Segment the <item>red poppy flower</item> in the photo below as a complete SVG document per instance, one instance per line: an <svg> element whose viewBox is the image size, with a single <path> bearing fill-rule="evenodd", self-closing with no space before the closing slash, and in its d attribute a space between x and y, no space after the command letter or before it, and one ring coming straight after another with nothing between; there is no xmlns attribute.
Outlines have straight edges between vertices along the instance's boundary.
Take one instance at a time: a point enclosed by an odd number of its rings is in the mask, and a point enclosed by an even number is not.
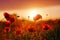
<svg viewBox="0 0 60 40"><path fill-rule="evenodd" d="M39 14L37 14L36 17L32 18L35 20L43 19L41 18L43 17Z"/></svg>
<svg viewBox="0 0 60 40"><path fill-rule="evenodd" d="M39 40L46 40L46 38L42 38Z"/></svg>
<svg viewBox="0 0 60 40"><path fill-rule="evenodd" d="M42 28L42 30L49 30L50 29L50 25L46 24L44 24Z"/></svg>
<svg viewBox="0 0 60 40"><path fill-rule="evenodd" d="M30 27L30 29L29 27L27 31L30 32L35 32L36 30L34 27Z"/></svg>
<svg viewBox="0 0 60 40"><path fill-rule="evenodd" d="M18 36L22 36L21 35L23 31L21 29L19 30L20 29L16 30L15 34Z"/></svg>
<svg viewBox="0 0 60 40"><path fill-rule="evenodd" d="M58 21L53 21L53 24L58 24Z"/></svg>
<svg viewBox="0 0 60 40"><path fill-rule="evenodd" d="M4 30L5 34L7 32L10 32L10 28L9 27L5 27Z"/></svg>
<svg viewBox="0 0 60 40"><path fill-rule="evenodd" d="M10 27L11 22L10 24L10 22L6 22L5 27Z"/></svg>
<svg viewBox="0 0 60 40"><path fill-rule="evenodd" d="M21 34L21 32L22 31L18 30L16 32L17 35Z"/></svg>
<svg viewBox="0 0 60 40"><path fill-rule="evenodd" d="M13 17L6 12L5 11L4 16L6 19L6 20L11 22L12 24L15 20L14 17Z"/></svg>
<svg viewBox="0 0 60 40"><path fill-rule="evenodd" d="M10 18L9 22L10 21L12 23L16 20L14 18Z"/></svg>
<svg viewBox="0 0 60 40"><path fill-rule="evenodd" d="M4 17L7 19L5 20L9 20L10 16L6 11L4 14Z"/></svg>

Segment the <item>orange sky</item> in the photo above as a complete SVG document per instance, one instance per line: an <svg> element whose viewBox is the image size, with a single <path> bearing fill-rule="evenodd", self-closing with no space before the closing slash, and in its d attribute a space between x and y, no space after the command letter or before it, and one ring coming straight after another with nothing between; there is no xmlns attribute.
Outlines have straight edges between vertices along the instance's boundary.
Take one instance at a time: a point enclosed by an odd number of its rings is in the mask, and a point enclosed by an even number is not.
<svg viewBox="0 0 60 40"><path fill-rule="evenodd" d="M2 18L1 15L3 16L3 14L2 13L4 13L5 11L8 11L10 13L10 12L17 13L19 16L27 17L29 14L28 13L27 10L29 10L30 9L31 10L32 9L32 12L34 9L37 9L37 10L42 10L44 15L43 16L45 16L45 18L46 18L45 14L49 14L48 18L60 18L60 11L59 10L60 10L60 0L0 0L0 11L1 13L0 13L0 17ZM46 13L44 14L44 13ZM41 13L41 12L40 12ZM59 14L59 15L58 15ZM55 16L54 16L55 15Z"/></svg>
<svg viewBox="0 0 60 40"><path fill-rule="evenodd" d="M20 9L24 9L34 7L40 8L41 7L49 6L60 5L60 1L58 0L0 0L0 10L12 10L17 9L15 10Z"/></svg>

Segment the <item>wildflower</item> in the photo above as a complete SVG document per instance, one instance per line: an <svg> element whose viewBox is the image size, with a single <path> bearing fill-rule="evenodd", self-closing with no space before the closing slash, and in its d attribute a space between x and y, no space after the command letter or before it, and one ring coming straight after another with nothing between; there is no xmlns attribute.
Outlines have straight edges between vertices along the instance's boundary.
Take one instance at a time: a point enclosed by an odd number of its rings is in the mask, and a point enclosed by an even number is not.
<svg viewBox="0 0 60 40"><path fill-rule="evenodd" d="M10 18L10 22L12 23L16 20L14 18Z"/></svg>
<svg viewBox="0 0 60 40"><path fill-rule="evenodd" d="M4 16L6 19L8 21L12 23L15 21L14 17L13 17L6 12L5 11Z"/></svg>
<svg viewBox="0 0 60 40"><path fill-rule="evenodd" d="M49 30L50 29L50 25L46 24L44 26L43 24L42 30Z"/></svg>
<svg viewBox="0 0 60 40"><path fill-rule="evenodd" d="M7 19L5 20L9 20L10 16L6 11L4 14L4 17Z"/></svg>
<svg viewBox="0 0 60 40"><path fill-rule="evenodd" d="M11 22L10 24L10 22L6 22L5 27L10 27Z"/></svg>
<svg viewBox="0 0 60 40"><path fill-rule="evenodd" d="M18 29L17 31L16 29L15 35L20 36L21 36L22 32L23 32L22 29Z"/></svg>
<svg viewBox="0 0 60 40"><path fill-rule="evenodd" d="M39 40L46 40L46 38L42 38Z"/></svg>
<svg viewBox="0 0 60 40"><path fill-rule="evenodd" d="M53 21L53 24L58 24L58 21Z"/></svg>
<svg viewBox="0 0 60 40"><path fill-rule="evenodd" d="M21 31L19 30L17 31L16 32L17 35L21 34Z"/></svg>
<svg viewBox="0 0 60 40"><path fill-rule="evenodd" d="M5 27L4 30L5 34L7 32L10 32L10 28L9 27Z"/></svg>
<svg viewBox="0 0 60 40"><path fill-rule="evenodd" d="M34 27L30 27L29 29L28 27L28 32L35 32L36 31Z"/></svg>
<svg viewBox="0 0 60 40"><path fill-rule="evenodd" d="M37 14L36 17L33 18L35 21L43 18L42 17L40 14Z"/></svg>

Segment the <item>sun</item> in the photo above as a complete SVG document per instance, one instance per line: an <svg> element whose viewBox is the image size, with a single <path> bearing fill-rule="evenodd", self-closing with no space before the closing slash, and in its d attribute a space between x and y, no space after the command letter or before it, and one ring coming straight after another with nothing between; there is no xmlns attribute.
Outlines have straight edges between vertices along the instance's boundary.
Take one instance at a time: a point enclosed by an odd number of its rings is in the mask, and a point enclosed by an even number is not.
<svg viewBox="0 0 60 40"><path fill-rule="evenodd" d="M29 12L30 20L34 20L32 19L38 14L38 10L34 9L36 10L32 10Z"/></svg>
<svg viewBox="0 0 60 40"><path fill-rule="evenodd" d="M29 19L30 20L34 21L33 20L33 18L36 17L37 14L40 14L42 16L42 20L45 20L46 19L46 15L44 11L45 10L37 9L31 9L28 11L29 15L28 13Z"/></svg>

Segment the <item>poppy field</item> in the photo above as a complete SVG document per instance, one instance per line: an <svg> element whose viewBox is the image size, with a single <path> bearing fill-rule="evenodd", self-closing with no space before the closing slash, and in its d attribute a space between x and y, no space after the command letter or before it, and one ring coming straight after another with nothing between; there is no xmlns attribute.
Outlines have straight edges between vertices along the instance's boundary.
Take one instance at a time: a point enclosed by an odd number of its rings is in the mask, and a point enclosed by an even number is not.
<svg viewBox="0 0 60 40"><path fill-rule="evenodd" d="M53 20L49 20L45 21L43 20L35 21L37 20L33 21L32 21L24 19L19 19L15 16L17 15L9 15L8 13L4 13L4 16L6 20L4 21L0 21L0 40L59 40L60 38L60 19Z"/></svg>

